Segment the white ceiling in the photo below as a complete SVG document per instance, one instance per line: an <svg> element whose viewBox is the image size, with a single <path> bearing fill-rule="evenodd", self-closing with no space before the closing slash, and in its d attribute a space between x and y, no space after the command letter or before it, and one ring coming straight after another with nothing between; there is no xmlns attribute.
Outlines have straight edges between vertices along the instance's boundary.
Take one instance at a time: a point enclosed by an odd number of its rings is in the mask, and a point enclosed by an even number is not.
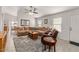
<svg viewBox="0 0 79 59"><path fill-rule="evenodd" d="M38 14L34 16L36 17L39 17L51 14L53 14L65 11L73 9L78 8L78 6L35 6L33 7L37 8ZM13 15L17 16L18 11L21 10L20 11L20 12L24 12L25 11L19 9L23 9L24 7L24 9L29 6L6 6L2 8L2 12L5 13L9 13Z"/></svg>
<svg viewBox="0 0 79 59"><path fill-rule="evenodd" d="M78 8L78 6L35 6L38 10L39 13L37 17L43 16L51 14L53 14L65 11L73 9Z"/></svg>
<svg viewBox="0 0 79 59"><path fill-rule="evenodd" d="M2 13L7 13L14 16L17 16L18 8L17 6L3 6L2 9Z"/></svg>

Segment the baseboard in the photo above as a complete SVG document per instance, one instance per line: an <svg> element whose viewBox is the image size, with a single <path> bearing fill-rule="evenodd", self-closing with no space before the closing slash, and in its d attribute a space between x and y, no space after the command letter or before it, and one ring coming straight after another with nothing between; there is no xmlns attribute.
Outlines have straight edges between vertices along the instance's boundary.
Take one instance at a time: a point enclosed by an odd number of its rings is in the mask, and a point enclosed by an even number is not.
<svg viewBox="0 0 79 59"><path fill-rule="evenodd" d="M71 41L70 40L70 44L72 44L78 46L79 46L79 43Z"/></svg>

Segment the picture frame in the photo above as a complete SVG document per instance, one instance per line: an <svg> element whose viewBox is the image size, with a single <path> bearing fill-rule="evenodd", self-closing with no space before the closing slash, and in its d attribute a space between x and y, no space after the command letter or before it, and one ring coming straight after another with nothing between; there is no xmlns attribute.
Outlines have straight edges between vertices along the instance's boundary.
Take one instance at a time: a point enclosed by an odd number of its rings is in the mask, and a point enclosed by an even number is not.
<svg viewBox="0 0 79 59"><path fill-rule="evenodd" d="M48 19L44 19L44 24L48 24Z"/></svg>
<svg viewBox="0 0 79 59"><path fill-rule="evenodd" d="M30 26L30 20L22 19L21 20L21 26Z"/></svg>

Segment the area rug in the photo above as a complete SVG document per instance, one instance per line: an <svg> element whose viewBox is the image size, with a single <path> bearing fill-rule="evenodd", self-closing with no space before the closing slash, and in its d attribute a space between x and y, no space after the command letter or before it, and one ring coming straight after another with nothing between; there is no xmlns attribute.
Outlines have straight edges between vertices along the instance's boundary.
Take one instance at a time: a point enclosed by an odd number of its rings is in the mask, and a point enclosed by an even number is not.
<svg viewBox="0 0 79 59"><path fill-rule="evenodd" d="M14 45L15 45L16 52L42 52L42 48L41 37L37 37L39 38L37 40L33 40L31 39L27 36L22 36L18 37L15 33L13 36ZM68 41L60 39L57 40L56 48L56 52L79 52L79 47L71 44L70 45ZM51 52L53 52L53 48L52 47ZM48 52L48 49L45 51L43 52Z"/></svg>
<svg viewBox="0 0 79 59"><path fill-rule="evenodd" d="M33 40L31 39L27 36L23 36L17 37L19 36L14 36L13 39L16 51L17 52L41 52L42 50L42 45L40 37L36 40Z"/></svg>

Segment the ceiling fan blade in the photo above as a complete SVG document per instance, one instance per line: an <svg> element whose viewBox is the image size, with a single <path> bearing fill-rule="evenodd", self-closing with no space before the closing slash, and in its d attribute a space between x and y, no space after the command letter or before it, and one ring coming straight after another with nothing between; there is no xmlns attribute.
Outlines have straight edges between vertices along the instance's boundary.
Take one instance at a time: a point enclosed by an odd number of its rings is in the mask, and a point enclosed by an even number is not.
<svg viewBox="0 0 79 59"><path fill-rule="evenodd" d="M33 6L30 6L30 10L33 10Z"/></svg>
<svg viewBox="0 0 79 59"><path fill-rule="evenodd" d="M24 13L28 13L30 11L28 9L24 9Z"/></svg>
<svg viewBox="0 0 79 59"><path fill-rule="evenodd" d="M30 8L33 8L31 5Z"/></svg>
<svg viewBox="0 0 79 59"><path fill-rule="evenodd" d="M38 14L38 12L34 12L32 13Z"/></svg>

